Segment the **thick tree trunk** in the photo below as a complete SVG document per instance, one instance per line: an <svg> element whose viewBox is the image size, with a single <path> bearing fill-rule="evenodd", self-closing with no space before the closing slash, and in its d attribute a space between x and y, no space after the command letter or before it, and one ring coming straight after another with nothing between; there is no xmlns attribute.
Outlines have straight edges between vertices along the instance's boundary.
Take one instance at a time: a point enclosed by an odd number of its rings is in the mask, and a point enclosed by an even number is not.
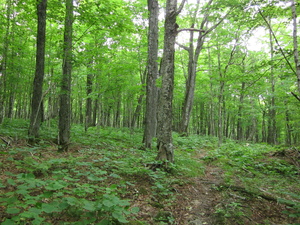
<svg viewBox="0 0 300 225"><path fill-rule="evenodd" d="M68 151L69 144L70 140L71 114L71 102L70 98L71 92L71 82L72 60L72 35L73 13L73 0L66 0L66 14L65 19L64 42L64 51L63 68L63 72L61 84L60 104L59 117L59 147L58 151L62 152L63 151Z"/></svg>
<svg viewBox="0 0 300 225"><path fill-rule="evenodd" d="M3 49L2 58L0 67L0 71L2 74L0 77L0 124L3 122L5 114L5 107L4 107L6 91L6 84L7 64L8 58L9 38L10 29L11 21L10 23L11 14L11 10L12 4L11 0L7 0L6 3L6 26L4 38Z"/></svg>
<svg viewBox="0 0 300 225"><path fill-rule="evenodd" d="M161 65L160 74L162 78L162 84L159 97L158 116L157 138L157 142L158 154L155 160L161 161L174 163L174 152L172 140L172 103L173 99L174 77L174 66L175 44L175 40L176 38L178 25L176 23L176 17L180 10L177 13L177 0L167 0L166 9L164 41L164 51ZM181 9L183 8L184 0L181 5Z"/></svg>
<svg viewBox="0 0 300 225"><path fill-rule="evenodd" d="M145 144L145 148L151 148L152 144L152 138L156 136L157 118L157 111L158 89L156 86L156 80L158 77L158 21L159 9L158 0L148 0L149 20L148 46L148 68L146 92L146 106L145 121L145 125L143 143Z"/></svg>
<svg viewBox="0 0 300 225"><path fill-rule="evenodd" d="M37 41L36 58L36 62L35 77L33 83L33 91L31 104L31 108L30 125L28 133L30 143L34 143L37 137L39 137L39 133L40 125L43 119L43 103L42 105L43 97L43 83L44 79L45 57L45 52L46 30L46 18L47 0L40 0L37 6L38 22Z"/></svg>

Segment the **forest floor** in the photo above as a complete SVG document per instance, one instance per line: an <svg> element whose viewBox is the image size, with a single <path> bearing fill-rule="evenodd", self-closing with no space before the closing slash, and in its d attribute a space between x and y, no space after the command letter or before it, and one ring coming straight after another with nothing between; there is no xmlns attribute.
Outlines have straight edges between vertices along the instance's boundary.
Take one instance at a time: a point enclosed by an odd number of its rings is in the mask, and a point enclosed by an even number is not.
<svg viewBox="0 0 300 225"><path fill-rule="evenodd" d="M180 137L175 135L176 153L176 164L167 171L161 170L153 171L148 168L156 154L155 149L146 151L139 149L136 144L140 137L127 130L123 131L110 129L106 130L93 130L88 134L81 133L77 129L68 153L57 153L57 147L48 135L35 146L29 146L23 136L10 133L2 127L0 131L1 142L0 149L0 224L129 224L133 225L142 224L214 225L257 224L273 225L288 224L300 224L300 151L295 148L285 148L277 149L264 145L228 143L221 148L217 147L216 142L213 138L196 136L190 137Z"/></svg>

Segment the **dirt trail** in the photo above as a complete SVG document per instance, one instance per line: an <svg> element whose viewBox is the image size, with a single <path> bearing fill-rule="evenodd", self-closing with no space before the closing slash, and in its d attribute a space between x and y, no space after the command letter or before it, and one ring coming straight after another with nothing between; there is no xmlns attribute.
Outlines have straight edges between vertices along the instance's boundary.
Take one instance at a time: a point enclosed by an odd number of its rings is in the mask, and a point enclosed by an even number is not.
<svg viewBox="0 0 300 225"><path fill-rule="evenodd" d="M215 220L214 215L215 211L215 207L221 200L220 192L213 187L215 187L223 182L222 170L219 168L211 166L206 166L204 175L200 177L192 178L190 184L181 188L179 194L177 205L180 206L176 210L176 224L187 224L194 225L215 224Z"/></svg>

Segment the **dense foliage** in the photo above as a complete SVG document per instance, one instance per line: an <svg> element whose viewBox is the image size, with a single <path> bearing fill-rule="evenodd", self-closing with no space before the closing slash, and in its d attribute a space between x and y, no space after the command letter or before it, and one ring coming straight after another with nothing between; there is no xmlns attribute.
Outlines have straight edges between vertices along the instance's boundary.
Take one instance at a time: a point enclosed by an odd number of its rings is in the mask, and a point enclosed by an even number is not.
<svg viewBox="0 0 300 225"><path fill-rule="evenodd" d="M291 24L291 12L288 2L272 1L256 3L244 1L224 1L218 0L208 6L202 3L198 6L198 13L194 18L193 13L196 9L196 2L188 2L177 20L180 28L189 28L192 21L197 29L206 19L204 29L208 29L215 24L221 23L207 35L198 61L194 103L188 132L258 142L266 142L274 144L297 144L299 140L299 112L298 101L290 92L297 93L296 79L289 65L293 65L292 31ZM142 127L145 113L145 80L147 64L147 1L115 1L78 1L74 10L73 38L72 105L72 123L86 123L86 126ZM35 43L37 17L35 11L36 1L21 1L1 0L1 30L5 31L0 34L1 46L1 92L1 121L5 118L29 118L34 71ZM64 3L60 1L49 1L47 13L45 78L43 96L44 122L58 116L62 59L64 10ZM175 59L175 83L173 107L173 129L179 129L187 77L188 59L188 52L179 45L188 46L190 31L183 31L178 35ZM278 43L269 35L269 24L272 28ZM162 38L162 15L160 21L160 39ZM194 42L199 34L195 33ZM160 49L164 46L160 40ZM267 18L268 24L262 19Z"/></svg>

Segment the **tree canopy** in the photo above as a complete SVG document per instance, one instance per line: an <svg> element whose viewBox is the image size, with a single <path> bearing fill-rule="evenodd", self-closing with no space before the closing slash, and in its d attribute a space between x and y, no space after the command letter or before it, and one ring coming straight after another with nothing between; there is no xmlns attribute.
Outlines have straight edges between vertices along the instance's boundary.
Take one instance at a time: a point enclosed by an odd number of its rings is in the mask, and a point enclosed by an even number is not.
<svg viewBox="0 0 300 225"><path fill-rule="evenodd" d="M297 58L299 36L295 32L299 26L296 19L299 9L295 2L277 1L243 1L211 0L209 1L187 1L182 10L177 16L178 34L176 39L174 65L174 90L172 122L172 130L180 132L182 127L182 119L185 114L184 107L189 80L189 60L193 60L188 50L192 45L195 50L201 41L201 50L195 59L193 100L188 122L184 131L187 135L192 133L217 136L221 143L224 138L291 145L299 143L299 73L299 64ZM103 1L81 1L74 1L71 97L71 124L85 123L87 129L91 126L105 126L139 128L144 128L146 105L146 77L149 72L148 61L148 5L146 1L123 0ZM0 81L0 122L9 118L22 118L29 119L31 114L31 103L35 65L37 21L36 1L23 1L1 0L1 27L3 31L0 35L1 72ZM64 42L63 38L65 9L65 1L49 1L47 9L45 52L45 72L43 84L43 122L49 123L58 118L60 89L62 70ZM158 67L161 67L163 52L164 25L166 5L164 1L158 1L159 6L158 29ZM156 87L161 87L162 77L156 80ZM203 32L195 32L191 30L203 29Z"/></svg>

